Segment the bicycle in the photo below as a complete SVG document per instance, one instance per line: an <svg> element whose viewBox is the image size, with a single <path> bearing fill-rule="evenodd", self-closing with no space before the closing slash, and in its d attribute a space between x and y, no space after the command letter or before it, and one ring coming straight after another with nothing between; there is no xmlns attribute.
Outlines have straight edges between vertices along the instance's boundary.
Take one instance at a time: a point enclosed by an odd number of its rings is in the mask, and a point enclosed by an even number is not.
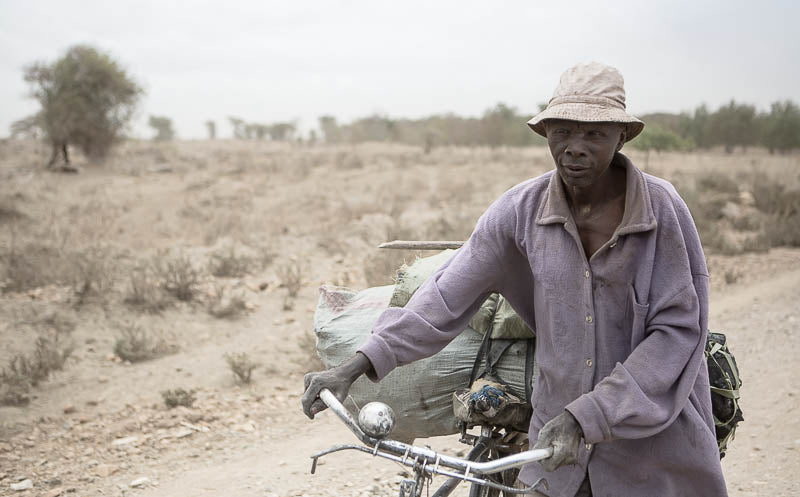
<svg viewBox="0 0 800 497"><path fill-rule="evenodd" d="M481 426L481 436L466 434L466 427L462 428L462 441L473 446L468 455L463 459L438 453L427 447L419 447L386 438L394 426L394 414L389 406L378 402L371 402L360 409L358 422L329 389L322 389L319 397L356 436L365 445L340 444L312 455L311 473L315 474L318 459L331 453L346 450L355 450L394 461L412 469L415 478L401 480L398 497L420 497L424 488L431 485L434 474L449 478L436 490L432 497L447 497L462 481L471 483L470 497L491 497L521 494L548 487L543 477L527 488L512 488L518 470L524 465L550 457L553 452L553 448L541 449L519 450L520 446L504 440L502 430L489 426Z"/></svg>

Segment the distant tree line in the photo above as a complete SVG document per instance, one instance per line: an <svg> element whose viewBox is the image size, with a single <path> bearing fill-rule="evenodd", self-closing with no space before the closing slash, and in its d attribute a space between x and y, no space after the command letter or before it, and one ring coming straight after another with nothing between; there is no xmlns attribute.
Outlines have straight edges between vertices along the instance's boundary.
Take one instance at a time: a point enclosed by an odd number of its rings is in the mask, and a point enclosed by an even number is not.
<svg viewBox="0 0 800 497"><path fill-rule="evenodd" d="M500 103L485 111L481 117L463 117L451 113L431 116L418 119L394 119L381 115L374 115L357 119L347 124L339 123L335 117L327 115L319 117L319 128L325 143L357 143L370 141L395 142L421 146L429 149L435 146L450 145L498 147L504 145L515 146L538 145L544 144L545 140L534 133L524 124L530 117L522 114L516 108Z"/></svg>
<svg viewBox="0 0 800 497"><path fill-rule="evenodd" d="M729 153L736 147L762 146L773 152L784 153L800 147L800 107L790 100L773 103L768 112L758 112L754 106L733 101L712 112L704 104L692 111L678 114L658 113L641 116L646 125L642 134L630 143L631 147L649 151L688 150L721 146ZM319 128L325 143L395 142L423 146L427 149L441 145L484 146L520 146L545 144L545 139L530 131L525 123L531 116L500 102L484 112L481 117L463 117L452 114L444 114L416 119L395 119L382 115L374 115L356 119L349 123L339 123L335 117L327 115L319 117Z"/></svg>
<svg viewBox="0 0 800 497"><path fill-rule="evenodd" d="M287 122L281 122L265 124L263 123L249 123L239 118L232 116L228 118L233 130L233 136L237 139L282 141L286 141L294 139L297 128L295 123ZM211 134L210 128L208 133Z"/></svg>
<svg viewBox="0 0 800 497"><path fill-rule="evenodd" d="M122 138L143 93L142 89L111 55L89 46L77 45L68 49L62 57L51 63L38 62L24 68L24 78L30 88L30 97L39 102L39 111L10 125L12 136L21 135L45 139L51 146L50 168L61 158L69 165L68 147L77 147L89 158L102 159L116 141ZM649 114L641 117L647 125L641 135L631 142L630 146L648 151L687 150L720 146L730 153L737 147L761 146L773 153L785 153L800 148L800 107L791 100L774 102L768 111L758 111L755 106L731 101L712 112L705 104L690 112ZM546 144L545 140L529 130L525 123L531 116L503 103L498 103L478 117L464 117L449 113L414 119L393 118L377 114L342 123L331 115L319 116L318 127L324 141L331 144L349 144L371 141L404 143L423 147L427 151L437 146L521 146ZM286 141L303 139L295 122L256 123L229 116L235 139ZM172 120L168 117L151 115L148 124L154 129L154 140L171 140L175 135ZM206 121L209 139L217 138L215 121ZM317 142L317 131L311 130L306 140L310 143Z"/></svg>
<svg viewBox="0 0 800 497"><path fill-rule="evenodd" d="M646 125L642 134L630 143L632 147L647 150L663 151L668 150L690 150L720 146L729 154L737 147L746 148L752 146L760 146L768 149L772 153L784 153L800 148L800 106L789 100L772 103L769 112L758 112L753 105L738 103L732 100L727 104L722 106L713 112L709 111L706 105L700 105L692 112L684 112L679 114L659 113L640 116Z"/></svg>

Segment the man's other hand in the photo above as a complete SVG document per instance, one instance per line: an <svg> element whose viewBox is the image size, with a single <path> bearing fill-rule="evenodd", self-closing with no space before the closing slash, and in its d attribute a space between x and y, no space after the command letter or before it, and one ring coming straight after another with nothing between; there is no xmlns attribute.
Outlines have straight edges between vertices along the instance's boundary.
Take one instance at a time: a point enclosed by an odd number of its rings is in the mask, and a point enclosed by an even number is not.
<svg viewBox="0 0 800 497"><path fill-rule="evenodd" d="M359 352L353 358L333 369L321 372L309 373L304 376L304 391L301 401L304 413L311 419L318 413L328 408L319 397L320 391L325 388L329 389L340 402L344 402L351 385L356 379L373 368L366 356Z"/></svg>
<svg viewBox="0 0 800 497"><path fill-rule="evenodd" d="M325 388L329 389L341 403L345 399L352 383L349 378L344 375L336 369L326 371L309 373L304 376L304 381L305 391L301 399L304 413L311 419L318 413L327 408L323 401L319 397L320 391Z"/></svg>
<svg viewBox="0 0 800 497"><path fill-rule="evenodd" d="M554 471L562 466L576 463L582 436L582 429L571 413L565 411L544 425L540 431L534 449L542 449L553 447L553 456L538 462L548 471Z"/></svg>

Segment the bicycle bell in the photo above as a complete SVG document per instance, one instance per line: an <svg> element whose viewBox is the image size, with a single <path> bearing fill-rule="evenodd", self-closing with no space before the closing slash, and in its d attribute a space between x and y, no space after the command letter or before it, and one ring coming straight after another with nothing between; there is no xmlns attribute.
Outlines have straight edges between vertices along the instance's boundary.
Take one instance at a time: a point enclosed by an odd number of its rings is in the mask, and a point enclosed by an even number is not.
<svg viewBox="0 0 800 497"><path fill-rule="evenodd" d="M391 407L381 402L370 402L361 408L358 418L359 427L369 436L378 439L382 439L388 435L395 426L396 418L394 413Z"/></svg>

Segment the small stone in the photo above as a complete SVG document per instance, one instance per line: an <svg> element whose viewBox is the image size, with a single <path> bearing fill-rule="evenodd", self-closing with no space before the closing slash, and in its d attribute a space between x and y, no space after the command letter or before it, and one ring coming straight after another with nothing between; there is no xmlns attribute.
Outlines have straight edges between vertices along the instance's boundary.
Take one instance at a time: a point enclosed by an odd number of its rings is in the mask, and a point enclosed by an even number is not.
<svg viewBox="0 0 800 497"><path fill-rule="evenodd" d="M12 483L10 486L12 490L17 491L22 491L27 490L33 488L33 484L31 479L26 479L16 483Z"/></svg>
<svg viewBox="0 0 800 497"><path fill-rule="evenodd" d="M193 434L195 432L191 429L187 428L182 428L184 429L179 429L172 433L170 437L177 438L184 438L189 436Z"/></svg>
<svg viewBox="0 0 800 497"><path fill-rule="evenodd" d="M113 474L117 471L116 467L108 464L99 464L95 469L95 473L100 477L105 478Z"/></svg>
<svg viewBox="0 0 800 497"><path fill-rule="evenodd" d="M190 423L197 423L203 421L204 417L202 413L190 412L192 413L187 413L186 418Z"/></svg>
<svg viewBox="0 0 800 497"><path fill-rule="evenodd" d="M63 408L63 413L66 414L71 414L76 412L76 409L74 405L68 405Z"/></svg>
<svg viewBox="0 0 800 497"><path fill-rule="evenodd" d="M149 484L150 483L150 479L146 477L141 477L134 480L129 483L129 486L133 488L138 488L143 487Z"/></svg>
<svg viewBox="0 0 800 497"><path fill-rule="evenodd" d="M138 436L128 436L130 437L125 437L113 440L111 444L113 446L122 446L129 445L134 443L138 440Z"/></svg>
<svg viewBox="0 0 800 497"><path fill-rule="evenodd" d="M56 489L52 489L45 494L45 497L57 497L63 494L63 489L61 488L54 488Z"/></svg>
<svg viewBox="0 0 800 497"><path fill-rule="evenodd" d="M247 422L236 426L236 430L241 432L250 433L254 432L256 429L252 422Z"/></svg>

